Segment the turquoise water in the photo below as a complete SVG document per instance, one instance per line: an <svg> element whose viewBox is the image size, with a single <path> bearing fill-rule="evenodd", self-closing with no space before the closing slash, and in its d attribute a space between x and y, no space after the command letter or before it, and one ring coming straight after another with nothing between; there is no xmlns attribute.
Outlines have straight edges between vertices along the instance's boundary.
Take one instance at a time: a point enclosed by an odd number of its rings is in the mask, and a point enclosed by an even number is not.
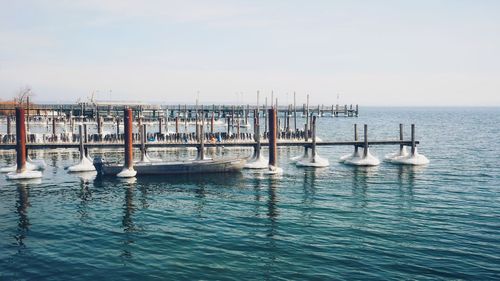
<svg viewBox="0 0 500 281"><path fill-rule="evenodd" d="M432 161L427 167L402 167L385 163L373 168L350 167L335 162L339 157L352 151L350 147L319 148L319 154L329 159L332 166L322 169L298 169L286 160L303 152L299 149L285 148L279 150L279 164L284 170L284 176L272 177L249 171L234 175L150 177L127 181L113 179L95 180L91 176L68 174L63 168L77 162L78 154L70 150L37 152L35 158L44 158L48 165L41 182L13 182L0 175L0 280L67 280L71 279L122 280L136 279L145 280L165 279L172 280L255 280L410 279L427 280L446 279L483 280L500 278L500 158L499 138L500 110L496 108L370 108L362 110L359 118L319 118L319 136L325 140L352 140L352 123L369 124L369 139L397 139L399 122L406 124L405 136L409 136L409 123L416 123L419 151ZM0 167L15 162L15 155L11 152L0 152ZM382 158L397 147L371 147L372 153ZM165 158L172 152L160 151L154 153ZM245 150L227 153L250 154Z"/></svg>

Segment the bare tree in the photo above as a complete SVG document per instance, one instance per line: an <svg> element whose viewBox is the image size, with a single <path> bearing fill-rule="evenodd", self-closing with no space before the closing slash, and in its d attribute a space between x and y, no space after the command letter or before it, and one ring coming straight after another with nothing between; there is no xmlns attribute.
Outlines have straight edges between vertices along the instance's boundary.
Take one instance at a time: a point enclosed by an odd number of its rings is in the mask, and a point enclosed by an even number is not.
<svg viewBox="0 0 500 281"><path fill-rule="evenodd" d="M28 97L30 97L34 96L34 95L30 86L28 85L25 86L19 89L14 98L14 101L15 103L20 105L27 101Z"/></svg>

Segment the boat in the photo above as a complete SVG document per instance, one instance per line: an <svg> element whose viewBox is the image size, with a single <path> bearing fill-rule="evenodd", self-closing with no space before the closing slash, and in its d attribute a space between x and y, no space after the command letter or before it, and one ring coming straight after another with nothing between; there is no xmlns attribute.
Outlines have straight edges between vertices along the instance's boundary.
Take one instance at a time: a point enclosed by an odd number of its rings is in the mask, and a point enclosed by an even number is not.
<svg viewBox="0 0 500 281"><path fill-rule="evenodd" d="M203 160L192 160L182 161L160 162L140 162L134 163L133 169L137 172L137 176L146 175L157 175L180 174L217 173L227 173L240 172L244 166L245 162L245 159L222 159L218 160L207 159ZM105 162L102 158L95 158L93 163L95 168L99 175L108 176L114 176L120 173L123 169L123 164Z"/></svg>

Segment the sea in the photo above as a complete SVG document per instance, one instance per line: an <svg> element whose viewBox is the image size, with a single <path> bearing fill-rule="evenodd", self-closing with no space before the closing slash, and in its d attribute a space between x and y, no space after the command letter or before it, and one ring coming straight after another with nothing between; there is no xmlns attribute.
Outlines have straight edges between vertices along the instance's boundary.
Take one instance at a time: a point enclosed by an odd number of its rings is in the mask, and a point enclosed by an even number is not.
<svg viewBox="0 0 500 281"><path fill-rule="evenodd" d="M426 166L401 166L384 162L374 167L353 167L338 162L339 158L354 151L351 146L319 147L318 154L331 162L327 168L298 168L289 160L303 153L303 147L278 148L278 164L284 171L280 176L247 170L234 174L140 177L124 180L113 178L98 178L93 174L70 174L65 168L78 162L79 154L74 150L42 150L29 152L32 158L44 160L48 164L40 181L10 181L0 173L0 280L500 280L500 108L449 107L361 108L359 117L318 118L318 137L325 141L348 141L353 139L353 124L357 124L362 138L362 125L368 124L368 140L398 140L400 123L404 124L405 139L410 139L410 125L415 123L418 151L431 161ZM160 150L150 151L153 156L165 159L186 159L194 157L194 150ZM249 156L253 151L226 147L210 152L214 157ZM370 153L382 160L386 154L398 151L398 145L370 146ZM14 151L0 151L0 167L14 165ZM120 151L90 151L94 155L122 158ZM297 126L302 127L305 119L299 117Z"/></svg>

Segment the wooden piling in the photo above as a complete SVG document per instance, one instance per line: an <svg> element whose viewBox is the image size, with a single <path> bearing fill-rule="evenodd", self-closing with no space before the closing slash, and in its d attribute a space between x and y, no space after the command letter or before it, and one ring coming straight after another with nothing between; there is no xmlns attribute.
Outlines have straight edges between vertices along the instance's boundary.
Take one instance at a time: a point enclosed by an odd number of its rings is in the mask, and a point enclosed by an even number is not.
<svg viewBox="0 0 500 281"><path fill-rule="evenodd" d="M158 119L159 124L158 127L158 131L161 136L162 133L163 125L162 123L163 119L164 118L160 117Z"/></svg>
<svg viewBox="0 0 500 281"><path fill-rule="evenodd" d="M120 134L120 121L118 117L116 119L116 132L117 140Z"/></svg>
<svg viewBox="0 0 500 281"><path fill-rule="evenodd" d="M294 122L294 131L297 131L297 119L296 102L296 94L294 91L294 98L293 96L294 100L293 108Z"/></svg>
<svg viewBox="0 0 500 281"><path fill-rule="evenodd" d="M411 155L414 156L416 151L415 134L415 124L411 124Z"/></svg>
<svg viewBox="0 0 500 281"><path fill-rule="evenodd" d="M358 139L358 135L357 124L354 124L354 141L356 141L357 143ZM355 151L354 149L355 156L358 152L358 148L359 149L358 145L355 145Z"/></svg>
<svg viewBox="0 0 500 281"><path fill-rule="evenodd" d="M367 124L364 124L364 146L363 157L366 157L368 154L368 129Z"/></svg>
<svg viewBox="0 0 500 281"><path fill-rule="evenodd" d="M133 149L132 144L133 146L132 133L132 126L133 126L132 122L133 120L132 111L130 108L126 108L125 110L124 108L124 127L125 133L124 131L125 147L125 168L132 169L133 167Z"/></svg>
<svg viewBox="0 0 500 281"><path fill-rule="evenodd" d="M314 159L316 155L316 122L317 116L313 116L312 121L312 147L311 151L312 155L312 160L314 164Z"/></svg>
<svg viewBox="0 0 500 281"><path fill-rule="evenodd" d="M16 156L17 168L16 173L20 173L26 170L26 157L27 153L26 146L26 137L25 116L25 112L24 108L16 107Z"/></svg>
<svg viewBox="0 0 500 281"><path fill-rule="evenodd" d="M83 158L85 155L84 142L83 129L83 125L80 124L79 127L79 144L80 160L83 160Z"/></svg>
<svg viewBox="0 0 500 281"><path fill-rule="evenodd" d="M140 133L141 149L141 162L145 162L146 158L146 144L145 146L146 140L146 133L147 135L146 128L146 124L143 124L141 127Z"/></svg>
<svg viewBox="0 0 500 281"><path fill-rule="evenodd" d="M55 137L56 135L56 119L54 115L54 112L52 115L52 136Z"/></svg>
<svg viewBox="0 0 500 281"><path fill-rule="evenodd" d="M11 135L11 117L9 114L7 117L7 133L9 140L10 143Z"/></svg>
<svg viewBox="0 0 500 281"><path fill-rule="evenodd" d="M274 108L272 108L268 110L269 122L269 165L274 167L276 166L277 158L277 121L276 108L272 107Z"/></svg>
<svg viewBox="0 0 500 281"><path fill-rule="evenodd" d="M214 132L214 126L215 114L213 110L211 114L211 118L210 131L212 135Z"/></svg>
<svg viewBox="0 0 500 281"><path fill-rule="evenodd" d="M403 124L400 123L399 126L399 137L400 141L403 141ZM402 151L404 146L405 145L400 144L400 151Z"/></svg>
<svg viewBox="0 0 500 281"><path fill-rule="evenodd" d="M200 130L199 128L200 133L199 140L199 160L204 160L204 138L205 140L204 133L204 123L203 121L201 125L200 126Z"/></svg>
<svg viewBox="0 0 500 281"><path fill-rule="evenodd" d="M179 134L179 116L175 117L175 128L176 134Z"/></svg>

